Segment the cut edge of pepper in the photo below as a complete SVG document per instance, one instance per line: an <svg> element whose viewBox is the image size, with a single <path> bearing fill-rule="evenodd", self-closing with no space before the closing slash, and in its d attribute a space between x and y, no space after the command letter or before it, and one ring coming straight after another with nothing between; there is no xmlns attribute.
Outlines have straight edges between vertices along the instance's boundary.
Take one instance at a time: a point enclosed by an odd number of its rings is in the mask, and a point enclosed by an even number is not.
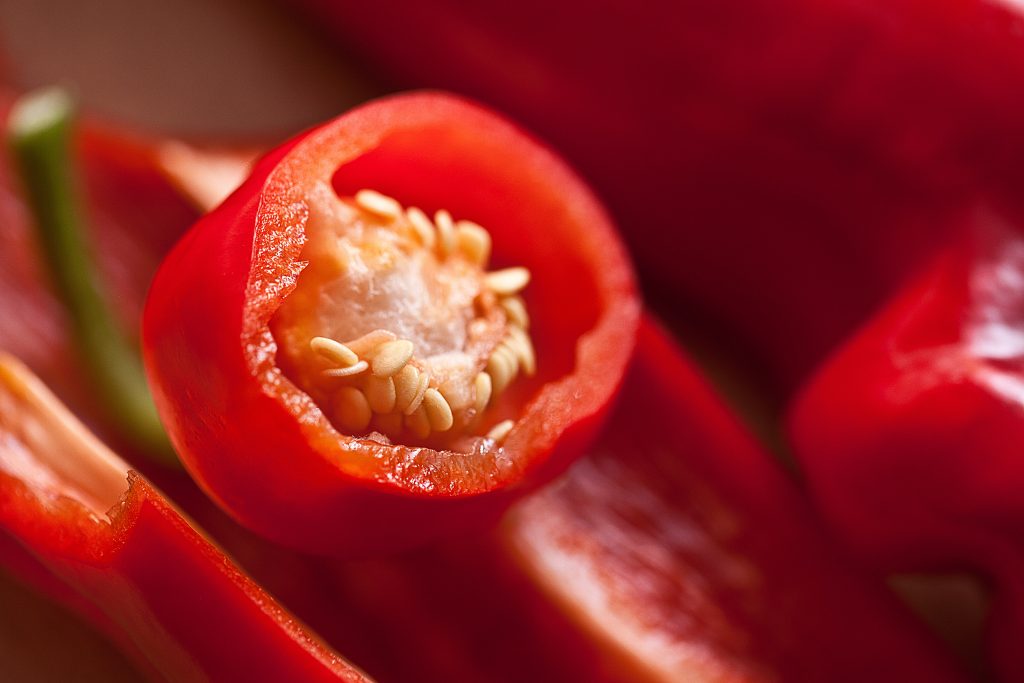
<svg viewBox="0 0 1024 683"><path fill-rule="evenodd" d="M61 530L59 534L48 534L44 537L60 552L85 559L99 557L117 543L117 529L129 523L131 490L139 480L129 466L92 434L28 368L12 356L0 352L0 478L9 480L9 500L0 499L0 509L12 522L29 527L52 526Z"/></svg>

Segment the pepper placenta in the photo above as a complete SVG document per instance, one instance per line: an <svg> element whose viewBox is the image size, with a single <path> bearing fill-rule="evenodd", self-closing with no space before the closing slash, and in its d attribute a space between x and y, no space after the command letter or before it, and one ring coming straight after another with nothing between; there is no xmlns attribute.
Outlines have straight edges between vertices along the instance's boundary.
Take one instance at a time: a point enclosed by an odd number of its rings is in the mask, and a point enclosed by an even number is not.
<svg viewBox="0 0 1024 683"><path fill-rule="evenodd" d="M319 641L194 528L154 487L98 442L23 365L5 356L0 359L0 516L4 542L0 546L6 565L22 569L36 585L55 587L63 600L68 600L124 648L157 680L283 680L364 682L370 680Z"/></svg>
<svg viewBox="0 0 1024 683"><path fill-rule="evenodd" d="M1024 505L1020 493L1024 485L1024 466L1019 447L1024 435L1021 352L1024 347L1024 250L1019 213L986 205L963 213L955 222L959 236L940 257L824 366L793 406L789 422L796 451L818 503L860 558L880 572L972 573L993 589L989 629L989 668L1005 681L1024 680L1019 644L1024 636Z"/></svg>
<svg viewBox="0 0 1024 683"><path fill-rule="evenodd" d="M152 287L144 318L144 352L157 403L177 450L198 482L242 523L280 542L321 552L346 554L402 547L493 519L513 500L565 469L595 432L619 383L632 347L639 307L629 264L604 212L580 180L546 149L494 114L448 95L424 93L393 97L364 106L281 147L259 163L252 177L220 207L202 219L166 259ZM498 270L484 271L491 252Z"/></svg>

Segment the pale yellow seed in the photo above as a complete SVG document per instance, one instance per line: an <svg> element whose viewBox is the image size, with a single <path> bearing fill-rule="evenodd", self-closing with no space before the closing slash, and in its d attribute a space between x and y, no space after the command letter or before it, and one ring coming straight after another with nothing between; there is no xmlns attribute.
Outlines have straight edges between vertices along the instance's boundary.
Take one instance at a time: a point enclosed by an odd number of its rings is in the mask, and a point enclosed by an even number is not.
<svg viewBox="0 0 1024 683"><path fill-rule="evenodd" d="M508 339L512 348L517 354L523 372L528 376L534 376L536 369L536 356L532 341L527 333L521 328L517 326L511 326L509 330L509 335Z"/></svg>
<svg viewBox="0 0 1024 683"><path fill-rule="evenodd" d="M382 217L394 220L401 214L402 210L401 204L393 198L382 194L376 191L367 189L364 189L357 192L354 198L357 205L364 210Z"/></svg>
<svg viewBox="0 0 1024 683"><path fill-rule="evenodd" d="M359 356L366 357L372 351L381 345L387 342L396 340L397 336L388 330L378 329L346 343L347 347Z"/></svg>
<svg viewBox="0 0 1024 683"><path fill-rule="evenodd" d="M519 356L510 339L505 338L498 346L494 353L505 355L511 369L512 379L518 374L520 367Z"/></svg>
<svg viewBox="0 0 1024 683"><path fill-rule="evenodd" d="M404 413L406 409L416 397L420 383L420 372L414 365L407 365L400 371L393 378L396 389L396 399L395 410Z"/></svg>
<svg viewBox="0 0 1024 683"><path fill-rule="evenodd" d="M488 262L490 255L492 243L490 233L483 227L471 221L461 220L456 223L457 240L460 250L466 255L470 262L482 266Z"/></svg>
<svg viewBox="0 0 1024 683"><path fill-rule="evenodd" d="M511 380L514 374L514 368L511 366L507 356L496 351L488 360L486 368L487 374L491 376L492 394L496 395L501 393Z"/></svg>
<svg viewBox="0 0 1024 683"><path fill-rule="evenodd" d="M310 346L313 351L333 364L343 367L350 366L356 364L359 360L358 356L347 346L333 339L324 337L314 337L310 342Z"/></svg>
<svg viewBox="0 0 1024 683"><path fill-rule="evenodd" d="M435 217L435 224L437 228L438 236L438 252L442 258L449 256L455 249L457 240L454 222L450 213L443 209L436 212Z"/></svg>
<svg viewBox="0 0 1024 683"><path fill-rule="evenodd" d="M410 414L420 407L429 385L429 377L427 373L424 372L419 375L416 393L404 412L408 415Z"/></svg>
<svg viewBox="0 0 1024 683"><path fill-rule="evenodd" d="M365 361L360 360L353 365L342 368L332 368L323 370L321 374L326 377L345 377L354 376L364 372L369 368L369 364Z"/></svg>
<svg viewBox="0 0 1024 683"><path fill-rule="evenodd" d="M414 352L414 346L411 341L403 339L387 342L379 346L375 352L371 364L371 369L373 374L379 377L386 377L395 375L406 365L412 357Z"/></svg>
<svg viewBox="0 0 1024 683"><path fill-rule="evenodd" d="M425 248L431 249L435 246L436 240L436 228L427 215L420 209L416 207L410 207L406 212L406 216L417 236Z"/></svg>
<svg viewBox="0 0 1024 683"><path fill-rule="evenodd" d="M477 374L474 382L476 394L474 407L477 413L482 412L486 407L490 399L492 391L492 381L491 376L484 372Z"/></svg>
<svg viewBox="0 0 1024 683"><path fill-rule="evenodd" d="M510 373L509 382L515 379L519 371L519 362L517 354L507 345L509 344L502 342L498 347L495 352L504 357L506 360Z"/></svg>
<svg viewBox="0 0 1024 683"><path fill-rule="evenodd" d="M513 420L509 419L498 423L486 434L486 438L494 440L497 444L503 442L511 431L515 424Z"/></svg>
<svg viewBox="0 0 1024 683"><path fill-rule="evenodd" d="M523 299L517 296L512 296L503 298L500 303L509 321L513 324L525 329L529 329L529 317Z"/></svg>
<svg viewBox="0 0 1024 683"><path fill-rule="evenodd" d="M372 412L366 397L362 392L354 387L347 386L339 389L334 398L335 415L340 425L346 432L357 433L365 431L369 424L372 416Z"/></svg>
<svg viewBox="0 0 1024 683"><path fill-rule="evenodd" d="M438 432L443 432L448 430L453 426L454 422L453 414L449 403L437 389L429 388L425 392L422 404L429 420L431 429Z"/></svg>
<svg viewBox="0 0 1024 683"><path fill-rule="evenodd" d="M523 267L513 267L487 273L484 277L484 285L489 289L499 295L506 296L515 294L522 290L530 281L530 271Z"/></svg>
<svg viewBox="0 0 1024 683"><path fill-rule="evenodd" d="M396 403L396 388L393 378L389 377L379 377L371 375L366 381L365 392L371 409L376 413L389 413L393 411Z"/></svg>
<svg viewBox="0 0 1024 683"><path fill-rule="evenodd" d="M418 439L423 439L429 436L431 432L430 421L423 406L419 406L416 410L406 416L405 421L406 426Z"/></svg>

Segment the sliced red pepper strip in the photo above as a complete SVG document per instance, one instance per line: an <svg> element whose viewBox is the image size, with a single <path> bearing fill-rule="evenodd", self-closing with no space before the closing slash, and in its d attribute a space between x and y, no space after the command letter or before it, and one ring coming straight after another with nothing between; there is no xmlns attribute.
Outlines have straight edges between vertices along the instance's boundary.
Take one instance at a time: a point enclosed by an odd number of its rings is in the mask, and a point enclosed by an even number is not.
<svg viewBox="0 0 1024 683"><path fill-rule="evenodd" d="M520 563L590 636L605 644L605 653L631 681L910 680L946 681L964 680L938 645L883 590L856 572L814 517L813 512L769 455L759 448L668 338L649 321L641 329L637 353L612 423L593 452L570 470L565 481L515 507L506 532Z"/></svg>
<svg viewBox="0 0 1024 683"><path fill-rule="evenodd" d="M6 356L0 360L0 522L6 539L16 541L33 565L48 572L50 580L84 599L85 611L151 669L169 680L289 680L365 682L370 680L319 641L192 526L155 488L99 443L23 366Z"/></svg>
<svg viewBox="0 0 1024 683"><path fill-rule="evenodd" d="M368 104L285 145L260 163L251 178L226 203L200 221L165 261L155 280L144 317L144 353L158 405L182 459L201 485L242 523L278 541L320 552L345 554L405 546L492 519L514 499L563 470L593 435L621 378L631 349L639 308L629 264L603 210L579 179L548 151L507 122L477 106L444 94L402 95ZM289 294L302 285L306 243L325 186L345 197L368 187L430 210L443 209L485 225L493 236L495 258L502 265L524 265L534 274L527 296L538 352L537 377L510 391L490 419L515 418L515 426L504 442L476 438L473 453L446 446L410 447L335 425L313 399L281 370L279 349L288 347L270 331L272 318L290 304ZM337 311L343 324L356 314L351 306Z"/></svg>
<svg viewBox="0 0 1024 683"><path fill-rule="evenodd" d="M820 505L842 535L863 560L882 572L977 572L996 585L990 634L992 668L1005 680L1024 680L1024 664L1018 648L1024 633L1024 460L1019 456L1024 433L1021 355L1024 321L1024 247L1019 220L986 208L957 221L966 233L823 367L792 408L790 426L796 451Z"/></svg>
<svg viewBox="0 0 1024 683"><path fill-rule="evenodd" d="M406 0L388 4L307 0L289 0L312 11L318 29L333 32L347 51L359 54L402 87L447 87L503 109L553 142L592 182L613 211L646 279L652 304L674 317L682 304L738 332L740 351L769 367L790 388L943 244L944 237L923 211L934 217L981 182L1015 193L1021 178L1024 63L1019 35L1020 11L1016 3L985 0L862 2L858 0L724 0L711 6L703 0L657 0L639 11L627 1L601 4L525 0L509 4Z"/></svg>

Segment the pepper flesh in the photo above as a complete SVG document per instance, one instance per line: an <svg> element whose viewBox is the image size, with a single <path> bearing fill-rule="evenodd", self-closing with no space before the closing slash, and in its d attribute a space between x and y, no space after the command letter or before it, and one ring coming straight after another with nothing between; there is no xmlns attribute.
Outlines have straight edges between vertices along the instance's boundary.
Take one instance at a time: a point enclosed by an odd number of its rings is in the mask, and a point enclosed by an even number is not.
<svg viewBox="0 0 1024 683"><path fill-rule="evenodd" d="M816 498L828 518L861 559L880 572L966 573L975 575L993 591L986 666L1002 680L1022 680L1024 671L1018 647L1024 634L1024 505L1020 493L1024 485L1024 465L1019 446L1024 436L1022 406L1021 331L1024 327L1024 247L1018 213L985 205L955 219L960 237L927 269L825 364L792 407L789 423L795 449Z"/></svg>
<svg viewBox="0 0 1024 683"><path fill-rule="evenodd" d="M240 189L192 230L164 262L151 290L144 318L145 359L160 411L183 461L205 490L242 523L282 543L321 552L348 554L406 546L494 519L511 501L563 470L595 432L618 385L631 350L638 308L630 267L605 214L581 181L549 152L497 116L448 95L423 93L395 97L369 104L272 152ZM284 376L275 360L276 346L268 325L299 277L309 193L326 182L344 197L369 187L432 212L443 207L488 226L494 236L496 265L523 264L535 275L534 292L559 292L531 300L537 349L546 362L532 381L517 386L506 406L516 425L499 449L485 443L471 453L404 447L339 434L309 397Z"/></svg>
<svg viewBox="0 0 1024 683"><path fill-rule="evenodd" d="M169 680L295 680L364 682L370 680L313 636L202 535L155 488L91 436L22 365L5 356L0 359L0 519L6 541L3 554L21 557L22 568L45 572L41 580L76 595L87 617L91 617L157 677ZM230 644L244 644L244 653Z"/></svg>

